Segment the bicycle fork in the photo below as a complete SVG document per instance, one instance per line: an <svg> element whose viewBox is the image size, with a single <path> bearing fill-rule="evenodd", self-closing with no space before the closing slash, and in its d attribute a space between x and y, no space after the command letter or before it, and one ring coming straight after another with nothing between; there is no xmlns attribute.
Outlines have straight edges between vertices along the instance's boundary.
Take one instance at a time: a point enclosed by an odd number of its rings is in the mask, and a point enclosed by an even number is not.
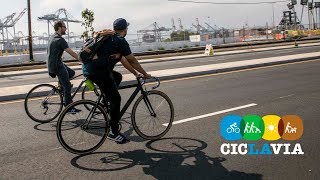
<svg viewBox="0 0 320 180"><path fill-rule="evenodd" d="M151 116L156 117L156 114L150 102L148 96L147 98L148 94L146 91L144 94L143 92L143 98L146 105L149 111Z"/></svg>

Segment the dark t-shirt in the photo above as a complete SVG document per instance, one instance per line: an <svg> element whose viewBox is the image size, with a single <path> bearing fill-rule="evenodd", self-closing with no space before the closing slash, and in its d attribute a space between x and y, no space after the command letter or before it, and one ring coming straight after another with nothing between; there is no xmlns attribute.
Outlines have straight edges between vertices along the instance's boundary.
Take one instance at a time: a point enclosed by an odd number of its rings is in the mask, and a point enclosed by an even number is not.
<svg viewBox="0 0 320 180"><path fill-rule="evenodd" d="M112 36L104 41L97 53L98 59L93 60L87 64L83 64L83 74L87 76L90 75L97 75L101 73L105 73L114 69L116 63L120 62L120 58L118 59L112 59L109 57L113 54L121 54L122 56L126 56L131 54L132 53L128 43L125 38L122 37L116 34L117 35Z"/></svg>
<svg viewBox="0 0 320 180"><path fill-rule="evenodd" d="M65 49L70 48L64 38L57 33L56 33L52 35L49 40L47 52L48 54L47 62L48 70L50 73L54 73L60 69L60 67L63 67L63 63L61 58Z"/></svg>

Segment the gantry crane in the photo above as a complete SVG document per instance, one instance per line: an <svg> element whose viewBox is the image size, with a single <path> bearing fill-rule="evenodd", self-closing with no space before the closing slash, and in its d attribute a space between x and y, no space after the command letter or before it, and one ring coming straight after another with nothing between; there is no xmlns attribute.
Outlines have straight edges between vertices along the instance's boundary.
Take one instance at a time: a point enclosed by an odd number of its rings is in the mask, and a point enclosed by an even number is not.
<svg viewBox="0 0 320 180"><path fill-rule="evenodd" d="M179 26L181 31L184 29L180 18L178 18L178 20Z"/></svg>
<svg viewBox="0 0 320 180"><path fill-rule="evenodd" d="M69 22L76 23L81 23L81 21L77 20L70 14L69 14L65 8L61 8L56 11L56 12L52 14L48 14L41 17L38 17L38 20L43 21L47 21L48 27L48 37L50 34L50 23L53 27L52 22L59 20L61 20L67 23L67 32L68 40L69 42L70 34Z"/></svg>
<svg viewBox="0 0 320 180"><path fill-rule="evenodd" d="M175 23L173 18L171 19L172 23L172 30L175 31L176 31L176 28Z"/></svg>
<svg viewBox="0 0 320 180"><path fill-rule="evenodd" d="M9 33L11 35L14 42L20 41L18 40L20 39L16 37L15 26L16 24L21 18L25 13L27 11L26 7L22 12L20 12L18 16L15 18L14 18L16 14L17 13L13 13L10 15L1 20L0 21L0 32L2 36L2 41L0 42L4 44L6 43L10 43L9 37ZM13 34L11 34L8 30L8 28L13 28ZM4 28L7 31L5 32L4 33ZM5 34L6 32L6 36L5 38ZM5 39L6 37L6 41Z"/></svg>
<svg viewBox="0 0 320 180"><path fill-rule="evenodd" d="M162 41L162 37L161 32L167 32L171 30L171 29L163 27L159 27L157 22L154 22L154 23L148 26L148 27L141 30L138 30L137 33L143 33L143 40L144 38L144 37L148 37L148 39L151 39L149 40L148 41L148 42L157 41L161 42ZM154 34L150 36L148 33L152 33ZM153 29L149 29L149 27L153 27ZM149 37L153 36L152 37L152 38ZM154 40L151 40L153 39L154 37Z"/></svg>
<svg viewBox="0 0 320 180"><path fill-rule="evenodd" d="M194 24L191 25L193 26L197 29L197 33L207 32L206 31L208 30L206 28L201 25L200 24L198 18L196 18L196 25Z"/></svg>

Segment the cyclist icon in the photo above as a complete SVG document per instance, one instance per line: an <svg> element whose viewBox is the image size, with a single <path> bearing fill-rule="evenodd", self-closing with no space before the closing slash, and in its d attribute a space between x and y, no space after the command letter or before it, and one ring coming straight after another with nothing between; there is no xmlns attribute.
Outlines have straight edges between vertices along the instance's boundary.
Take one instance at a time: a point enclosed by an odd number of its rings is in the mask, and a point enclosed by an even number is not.
<svg viewBox="0 0 320 180"><path fill-rule="evenodd" d="M233 123L233 125L232 123L228 129L227 127L227 133L230 133L228 134L233 133L240 133L240 128L237 127L237 123Z"/></svg>
<svg viewBox="0 0 320 180"><path fill-rule="evenodd" d="M223 118L220 124L220 132L222 136L225 140L231 141L243 139L241 134L242 130L240 130L241 125L242 117L237 115L232 114L224 117Z"/></svg>

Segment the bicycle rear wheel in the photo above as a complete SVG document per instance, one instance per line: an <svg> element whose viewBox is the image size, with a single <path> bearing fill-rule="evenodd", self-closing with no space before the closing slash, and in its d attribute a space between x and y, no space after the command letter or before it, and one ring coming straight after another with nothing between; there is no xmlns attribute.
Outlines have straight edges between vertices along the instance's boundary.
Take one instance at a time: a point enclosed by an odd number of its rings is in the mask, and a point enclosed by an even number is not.
<svg viewBox="0 0 320 180"><path fill-rule="evenodd" d="M104 142L109 132L109 127L107 122L108 118L106 113L102 107L94 102L89 100L81 100L72 103L67 106L62 112L58 120L57 125L57 133L58 139L61 145L68 151L72 153L81 155L90 153L94 151L100 147ZM71 113L70 110L74 108L81 110L80 112L75 113Z"/></svg>
<svg viewBox="0 0 320 180"><path fill-rule="evenodd" d="M62 111L63 105L63 98L59 90L54 86L50 84L40 84L31 89L25 98L24 105L25 110L27 114L30 118L36 122L42 123L46 123L51 121L55 119L60 113Z"/></svg>
<svg viewBox="0 0 320 180"><path fill-rule="evenodd" d="M83 88L81 96L83 100L86 99L84 100L89 100L96 101L100 94L101 93L99 88L97 88L99 87L95 85L96 89L95 87L95 90L91 91L87 86L83 86L85 87Z"/></svg>
<svg viewBox="0 0 320 180"><path fill-rule="evenodd" d="M96 85L95 84L95 89L93 91L89 90L90 89L86 86L85 85L82 91L82 95L81 93L82 100L91 100L95 102L96 102L98 97L100 96L101 92L98 86ZM88 110L89 110L89 106L88 108L85 104L85 106L87 109ZM103 104L103 98L100 103Z"/></svg>
<svg viewBox="0 0 320 180"><path fill-rule="evenodd" d="M140 137L145 139L152 140L158 139L164 136L168 132L172 125L174 118L174 108L172 103L169 97L164 93L160 91L153 90L147 92L148 96L141 95L137 100L133 107L132 112L132 124L134 129ZM155 114L152 114L152 108Z"/></svg>

